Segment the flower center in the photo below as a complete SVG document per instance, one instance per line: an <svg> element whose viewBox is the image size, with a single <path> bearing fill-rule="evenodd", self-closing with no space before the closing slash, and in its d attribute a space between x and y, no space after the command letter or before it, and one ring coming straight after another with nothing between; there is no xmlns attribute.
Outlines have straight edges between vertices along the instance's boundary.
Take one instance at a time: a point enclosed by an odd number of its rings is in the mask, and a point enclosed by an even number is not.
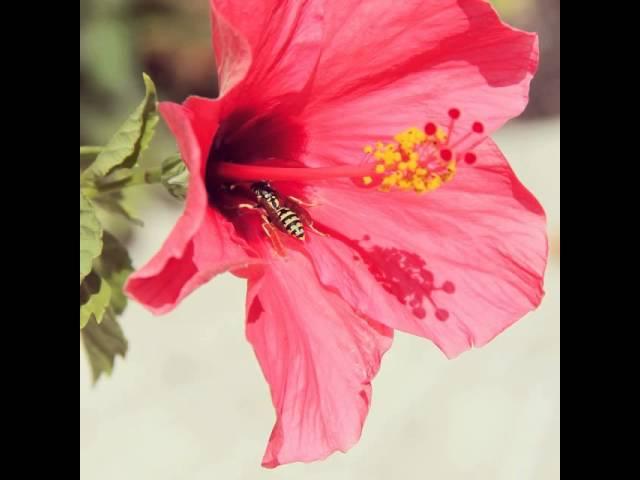
<svg viewBox="0 0 640 480"><path fill-rule="evenodd" d="M288 181L308 183L317 180L340 178L351 178L361 187L375 187L386 192L393 190L407 191L412 190L417 193L423 193L435 190L455 177L458 164L462 161L470 165L476 163L477 157L471 150L484 140L484 125L479 122L474 122L470 130L454 140L454 126L461 115L458 109L453 108L448 111L450 120L447 127L431 122L426 123L423 129L412 127L397 134L388 142L379 141L374 146L366 145L363 150L365 155L359 165L311 168L303 167L278 167L255 164L243 164L226 161L216 162L211 173L222 182L235 183L261 181Z"/></svg>
<svg viewBox="0 0 640 480"><path fill-rule="evenodd" d="M277 158L283 161L296 161L303 149L306 141L306 134L301 124L292 117L289 113L275 110L259 115L255 110L240 110L229 116L220 126L214 140L210 154L211 163L225 162L229 163L248 164L268 158Z"/></svg>

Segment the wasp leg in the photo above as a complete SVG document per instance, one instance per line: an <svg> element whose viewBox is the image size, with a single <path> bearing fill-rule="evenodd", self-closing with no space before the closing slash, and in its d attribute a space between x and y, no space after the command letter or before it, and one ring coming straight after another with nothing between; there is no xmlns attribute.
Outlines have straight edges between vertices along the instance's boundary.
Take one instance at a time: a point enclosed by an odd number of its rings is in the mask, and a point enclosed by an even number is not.
<svg viewBox="0 0 640 480"><path fill-rule="evenodd" d="M310 216L303 207L301 209L301 204L295 203L297 199L291 202L287 201L296 197L289 197L285 203L287 207L294 211L298 215L300 219L303 223L305 227L317 234L321 236L327 237L327 234L316 229Z"/></svg>
<svg viewBox="0 0 640 480"><path fill-rule="evenodd" d="M257 204L245 203L240 203L240 204L232 206L223 206L222 208L225 210L233 212L237 210L260 210L260 208Z"/></svg>
<svg viewBox="0 0 640 480"><path fill-rule="evenodd" d="M263 208L256 204L248 203L241 203L232 208L242 210L256 211L260 213L262 221L262 229L271 242L276 252L281 256L285 257L285 251L277 232L277 229L273 225L269 219Z"/></svg>
<svg viewBox="0 0 640 480"><path fill-rule="evenodd" d="M245 203L241 203L237 205L233 208L243 209L247 209L252 210L259 209L259 207L257 204Z"/></svg>
<svg viewBox="0 0 640 480"><path fill-rule="evenodd" d="M264 214L261 215L263 221L262 228L268 238L271 242L274 249L279 256L285 257L285 251L278 234L277 230L270 221L268 217Z"/></svg>
<svg viewBox="0 0 640 480"><path fill-rule="evenodd" d="M306 227L307 226L309 230L313 231L315 233L320 236L326 237L330 236L329 235L317 229L313 224L313 222L307 221Z"/></svg>
<svg viewBox="0 0 640 480"><path fill-rule="evenodd" d="M246 203L240 203L233 207L229 207L234 210L245 211L254 211L259 212L263 215L263 210L260 206L256 204Z"/></svg>

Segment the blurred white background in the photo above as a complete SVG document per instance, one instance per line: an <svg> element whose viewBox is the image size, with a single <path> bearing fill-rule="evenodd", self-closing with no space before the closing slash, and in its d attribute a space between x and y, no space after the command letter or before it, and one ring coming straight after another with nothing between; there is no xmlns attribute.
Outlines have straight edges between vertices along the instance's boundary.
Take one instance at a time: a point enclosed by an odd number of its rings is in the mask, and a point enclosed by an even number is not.
<svg viewBox="0 0 640 480"><path fill-rule="evenodd" d="M374 382L372 407L361 440L347 455L337 453L320 463L287 465L268 471L259 465L275 417L267 387L249 344L244 339L244 282L229 275L219 277L193 294L172 314L155 318L131 301L121 323L131 346L125 362L118 358L113 377L101 379L93 389L83 351L80 360L80 473L83 480L318 479L408 479L549 480L559 479L559 361L559 327L560 293L559 238L560 213L559 192L559 119L510 123L496 138L523 182L532 190L547 210L552 253L546 277L546 296L541 306L487 345L449 362L430 342L398 332ZM135 264L140 265L160 246L180 211L163 202L144 210L145 228L138 230L130 247Z"/></svg>

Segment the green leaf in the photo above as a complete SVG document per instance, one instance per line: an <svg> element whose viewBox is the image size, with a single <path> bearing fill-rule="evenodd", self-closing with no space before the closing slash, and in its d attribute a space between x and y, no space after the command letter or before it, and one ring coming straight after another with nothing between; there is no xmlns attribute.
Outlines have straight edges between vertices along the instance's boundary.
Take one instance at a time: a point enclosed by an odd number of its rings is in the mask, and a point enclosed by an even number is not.
<svg viewBox="0 0 640 480"><path fill-rule="evenodd" d="M122 290L126 280L133 270L130 257L126 248L114 235L107 231L103 231L102 237L103 245L101 254L93 263L93 269L81 285L80 293L81 313L81 338L85 348L92 371L94 384L103 373L110 375L117 355L125 356L128 344L116 319L124 310L127 304L127 299Z"/></svg>
<svg viewBox="0 0 640 480"><path fill-rule="evenodd" d="M83 281L80 286L80 329L84 328L91 319L95 320L99 324L102 320L106 310L111 302L112 292L111 288L107 281L103 280L99 275L92 271Z"/></svg>
<svg viewBox="0 0 640 480"><path fill-rule="evenodd" d="M152 81L147 75L143 74L146 91L145 98L119 129L99 154L94 162L83 174L83 180L94 180L105 176L118 168L132 168L136 163L140 155L148 146L152 137L159 118L156 108L157 99L155 87Z"/></svg>
<svg viewBox="0 0 640 480"><path fill-rule="evenodd" d="M116 355L126 356L128 345L121 328L115 318L113 311L109 308L104 314L102 322L98 324L94 321L89 321L83 330L81 330L81 337L92 371L93 383L95 383L103 373L110 375L112 371Z"/></svg>
<svg viewBox="0 0 640 480"><path fill-rule="evenodd" d="M178 154L163 160L162 169L161 182L172 196L181 200L185 199L188 186L189 173L184 163Z"/></svg>
<svg viewBox="0 0 640 480"><path fill-rule="evenodd" d="M86 170L95 160L100 152L102 151L103 147L99 146L80 146L80 173Z"/></svg>
<svg viewBox="0 0 640 480"><path fill-rule="evenodd" d="M145 224L136 215L134 211L121 191L114 191L101 194L93 198L93 202L94 204L110 213L123 217L137 226L142 226Z"/></svg>
<svg viewBox="0 0 640 480"><path fill-rule="evenodd" d="M102 228L95 214L94 208L90 201L80 191L80 285L87 274L91 271L93 260L100 255L102 248Z"/></svg>
<svg viewBox="0 0 640 480"><path fill-rule="evenodd" d="M166 180L170 179L173 177L182 173L186 168L186 166L182 160L179 154L174 154L164 160L161 165L162 173L161 179Z"/></svg>
<svg viewBox="0 0 640 480"><path fill-rule="evenodd" d="M133 271L131 260L126 249L117 238L106 230L103 235L103 240L104 244L102 254L99 259L95 262L95 267L103 279L108 283L111 288L111 301L110 306L115 314L121 314L124 310L127 304L127 298L122 291L127 278Z"/></svg>

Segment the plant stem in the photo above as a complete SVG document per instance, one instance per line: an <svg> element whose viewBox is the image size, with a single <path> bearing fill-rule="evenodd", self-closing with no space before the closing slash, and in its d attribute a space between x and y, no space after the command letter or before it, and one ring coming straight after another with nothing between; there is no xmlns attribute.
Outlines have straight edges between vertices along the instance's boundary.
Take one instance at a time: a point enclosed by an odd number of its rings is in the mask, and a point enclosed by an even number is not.
<svg viewBox="0 0 640 480"><path fill-rule="evenodd" d="M108 192L117 191L127 188L137 186L155 184L161 182L164 171L163 167L159 167L146 170L139 168L131 169L126 176L110 181L97 183L89 186L83 187L83 191L91 198Z"/></svg>

